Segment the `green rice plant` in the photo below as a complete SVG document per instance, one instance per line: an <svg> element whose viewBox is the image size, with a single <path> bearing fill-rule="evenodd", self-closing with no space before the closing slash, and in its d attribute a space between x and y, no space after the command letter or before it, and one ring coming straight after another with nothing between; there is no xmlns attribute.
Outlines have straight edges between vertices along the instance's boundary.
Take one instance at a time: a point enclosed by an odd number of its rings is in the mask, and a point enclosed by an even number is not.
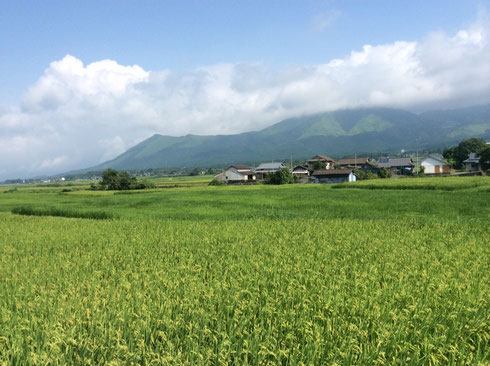
<svg viewBox="0 0 490 366"><path fill-rule="evenodd" d="M35 208L27 206L22 206L13 208L11 212L15 214L21 215L34 216L51 216L73 218L96 219L96 220L111 219L115 217L114 213L110 213L102 211L80 211L70 210L59 208Z"/></svg>
<svg viewBox="0 0 490 366"><path fill-rule="evenodd" d="M480 187L490 188L490 177L485 176L483 177L476 176L478 177L439 177L417 178L389 179L369 180L356 182L348 184L333 184L331 188L338 189L344 189L355 188L373 190L380 189L413 190L437 190L450 191L475 188Z"/></svg>
<svg viewBox="0 0 490 366"><path fill-rule="evenodd" d="M79 191L62 194L18 192L0 197L0 364L238 364L243 365L306 364L406 365L485 364L490 363L490 270L488 233L490 229L490 194L478 187L453 190L385 190L333 189L326 185L293 185L287 186L199 187L149 191L144 194L117 195L112 193ZM11 211L42 213L105 212L118 219L109 220L64 219L50 214L46 216L13 215Z"/></svg>

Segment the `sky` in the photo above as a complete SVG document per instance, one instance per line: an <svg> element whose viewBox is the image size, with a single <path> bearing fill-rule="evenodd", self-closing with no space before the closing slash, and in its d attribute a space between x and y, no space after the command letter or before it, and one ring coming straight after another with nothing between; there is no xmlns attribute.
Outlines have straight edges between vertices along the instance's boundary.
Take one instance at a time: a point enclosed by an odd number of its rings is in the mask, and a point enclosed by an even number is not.
<svg viewBox="0 0 490 366"><path fill-rule="evenodd" d="M433 0L429 1L357 0L261 0L83 0L0 0L0 180L53 174L89 167L115 157L155 133L176 136L191 134L229 134L262 129L285 118L344 108L381 106L407 109L415 112L490 103L490 0Z"/></svg>

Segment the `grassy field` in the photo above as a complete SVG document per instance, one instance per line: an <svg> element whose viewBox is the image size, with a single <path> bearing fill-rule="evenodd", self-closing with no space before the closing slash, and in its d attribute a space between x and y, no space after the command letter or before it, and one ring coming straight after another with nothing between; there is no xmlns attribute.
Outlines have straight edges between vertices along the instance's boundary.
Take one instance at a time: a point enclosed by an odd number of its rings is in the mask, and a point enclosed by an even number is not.
<svg viewBox="0 0 490 366"><path fill-rule="evenodd" d="M0 191L0 364L104 363L125 364L365 364L488 364L490 360L490 192L490 177L406 179L359 182L345 190L323 185L213 187L197 186L129 192L86 191L87 186L51 187L2 187ZM410 181L418 189L406 189Z"/></svg>

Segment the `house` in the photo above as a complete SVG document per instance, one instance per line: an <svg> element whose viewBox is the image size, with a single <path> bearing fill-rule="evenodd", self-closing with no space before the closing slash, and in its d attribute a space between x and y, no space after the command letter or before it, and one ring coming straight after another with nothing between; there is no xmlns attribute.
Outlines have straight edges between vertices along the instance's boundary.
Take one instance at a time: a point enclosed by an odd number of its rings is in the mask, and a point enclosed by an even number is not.
<svg viewBox="0 0 490 366"><path fill-rule="evenodd" d="M390 170L393 174L407 175L412 174L414 166L413 162L411 158L402 158L386 157L382 157L378 159L377 165L381 168L385 168Z"/></svg>
<svg viewBox="0 0 490 366"><path fill-rule="evenodd" d="M276 163L272 162L273 163L262 163L256 168L254 170L258 180L263 180L267 174L271 173L275 173L277 171L282 169L287 168L286 165L281 162Z"/></svg>
<svg viewBox="0 0 490 366"><path fill-rule="evenodd" d="M470 172L479 171L481 170L480 159L475 152L471 152L469 155L468 159L464 160L463 163L465 164L466 168L466 172Z"/></svg>
<svg viewBox="0 0 490 366"><path fill-rule="evenodd" d="M315 155L314 157L308 160L307 159L308 169L309 171L313 171L318 168L319 165L322 165L322 169L328 170L329 169L333 169L334 165L337 164L335 160L327 156L323 155Z"/></svg>
<svg viewBox="0 0 490 366"><path fill-rule="evenodd" d="M222 182L226 182L226 171L224 171L214 176L214 179Z"/></svg>
<svg viewBox="0 0 490 366"><path fill-rule="evenodd" d="M225 177L225 181L228 183L243 183L252 182L256 180L256 175L249 167L241 165L233 165L226 169L224 173Z"/></svg>
<svg viewBox="0 0 490 366"><path fill-rule="evenodd" d="M370 161L367 162L361 166L361 169L366 172L370 172L374 174L376 174L379 172L380 168L377 164Z"/></svg>
<svg viewBox="0 0 490 366"><path fill-rule="evenodd" d="M440 158L436 156L431 155L422 160L421 165L423 168L424 173L429 174L450 174L451 165L446 162Z"/></svg>
<svg viewBox="0 0 490 366"><path fill-rule="evenodd" d="M352 182L356 181L356 176L353 171L354 170L348 169L330 169L328 170L317 170L312 173L312 176L314 180L314 183L337 183Z"/></svg>
<svg viewBox="0 0 490 366"><path fill-rule="evenodd" d="M362 169L362 165L363 166L370 162L370 158L366 157L355 157L353 158L343 158L339 160L337 164L340 168L345 169L349 169L347 168L354 169Z"/></svg>
<svg viewBox="0 0 490 366"><path fill-rule="evenodd" d="M277 171L282 169L287 168L286 165L281 162L277 163L271 162L273 163L261 163L254 171L257 173L273 173Z"/></svg>
<svg viewBox="0 0 490 366"><path fill-rule="evenodd" d="M293 176L304 177L309 176L310 174L310 172L306 166L300 165L298 165L293 168L292 172L291 172Z"/></svg>
<svg viewBox="0 0 490 366"><path fill-rule="evenodd" d="M376 164L371 161L369 157L355 157L353 158L342 158L337 164L340 169L360 169L367 172L368 171L374 174L377 174L380 168Z"/></svg>

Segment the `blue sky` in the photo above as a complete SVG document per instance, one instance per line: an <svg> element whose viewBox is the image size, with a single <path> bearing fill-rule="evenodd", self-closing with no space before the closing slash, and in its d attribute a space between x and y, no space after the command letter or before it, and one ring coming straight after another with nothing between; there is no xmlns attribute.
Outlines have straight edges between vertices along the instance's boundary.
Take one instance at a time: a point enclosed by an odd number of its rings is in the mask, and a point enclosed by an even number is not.
<svg viewBox="0 0 490 366"><path fill-rule="evenodd" d="M147 70L184 69L224 62L263 62L272 66L322 63L334 58L342 57L366 44L382 44L402 40L417 40L429 32L441 30L451 33L473 21L478 11L487 5L485 1L465 0L397 1L363 0L317 1L300 0L294 1L238 1L232 0L156 1L94 0L74 1L67 0L50 1L0 0L0 100L12 102L19 98L28 86L35 82L52 61L60 59L68 53L88 63L110 58L124 65L138 64Z"/></svg>
<svg viewBox="0 0 490 366"><path fill-rule="evenodd" d="M286 118L342 108L385 106L417 111L490 103L490 0L389 0L270 0L178 0L173 1L85 0L0 0L0 157L0 179L55 173L92 166L114 157L155 133L176 136L188 134L229 134L261 129Z"/></svg>

